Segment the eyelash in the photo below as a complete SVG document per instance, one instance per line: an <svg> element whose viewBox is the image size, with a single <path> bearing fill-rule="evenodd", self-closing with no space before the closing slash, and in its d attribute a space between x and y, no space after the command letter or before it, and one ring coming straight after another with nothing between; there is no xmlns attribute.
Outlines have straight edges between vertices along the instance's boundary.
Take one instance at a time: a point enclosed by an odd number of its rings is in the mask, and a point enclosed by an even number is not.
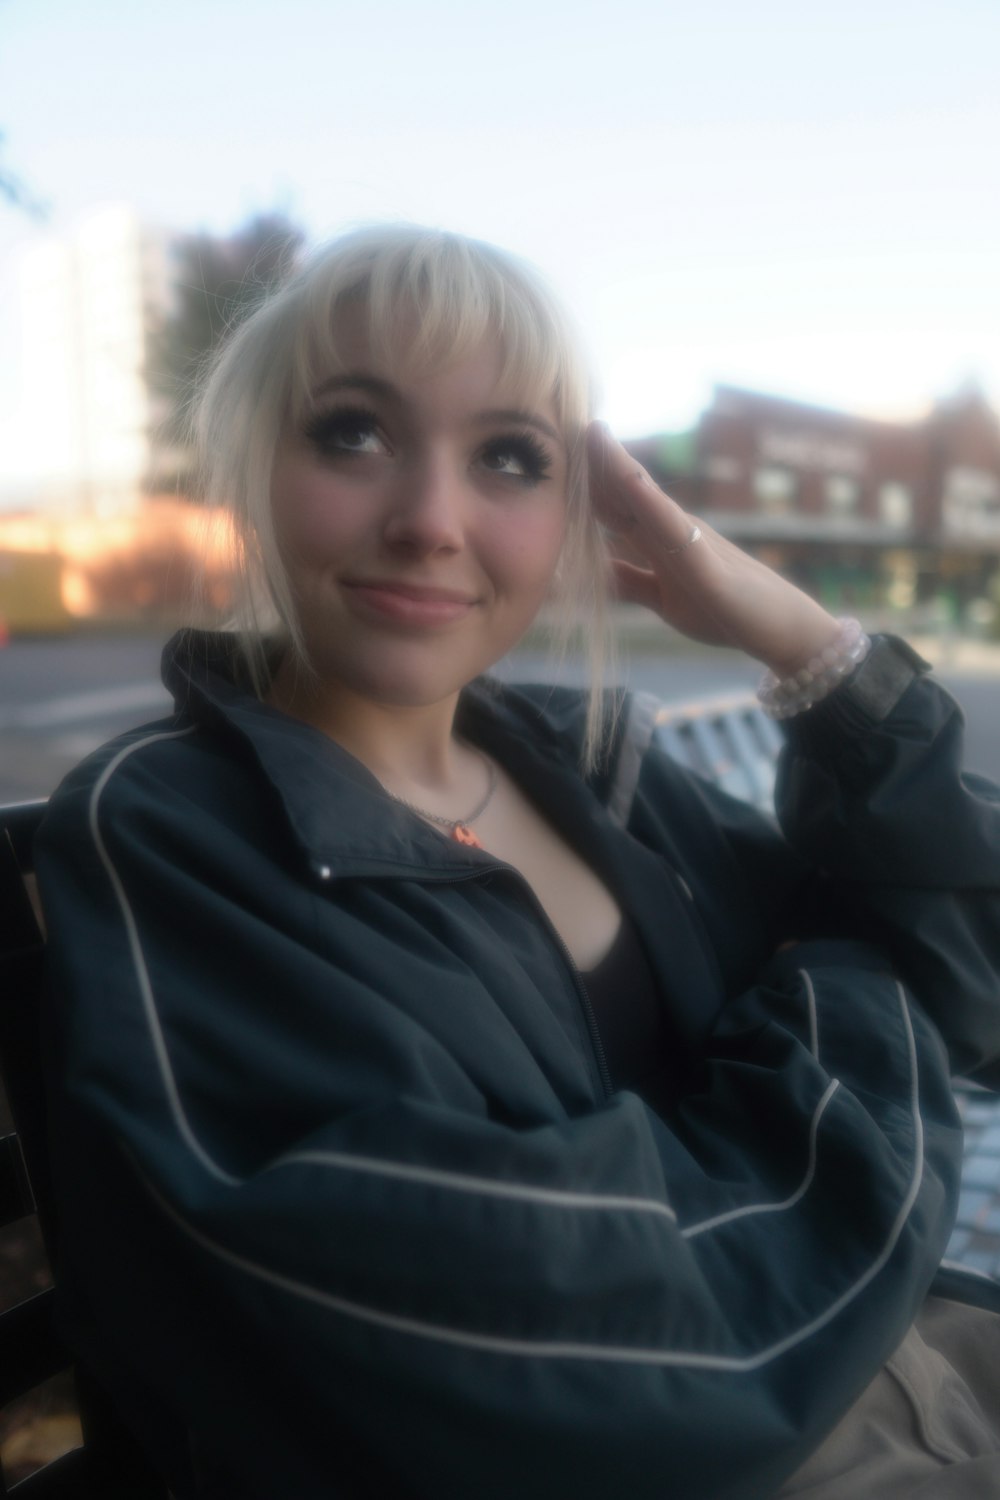
<svg viewBox="0 0 1000 1500"><path fill-rule="evenodd" d="M549 477L551 470L551 460L544 446L530 433L522 432L517 434L502 435L489 441L482 451L482 458L513 456L523 468L525 473L519 475L509 474L505 476L527 487L541 482Z"/></svg>
<svg viewBox="0 0 1000 1500"><path fill-rule="evenodd" d="M377 432L379 420L375 412L362 407L352 406L317 412L306 421L303 431L307 439L324 456L363 456L365 450L343 445L340 440L347 435L356 435ZM550 477L551 459L543 444L531 433L523 431L500 435L489 440L481 451L480 458L487 459L513 457L524 470L522 474L504 473L499 470L489 470L527 488Z"/></svg>
<svg viewBox="0 0 1000 1500"><path fill-rule="evenodd" d="M378 420L375 412L359 407L344 407L314 413L305 423L304 432L307 439L323 454L359 453L363 451L342 446L335 441L347 434L377 430Z"/></svg>

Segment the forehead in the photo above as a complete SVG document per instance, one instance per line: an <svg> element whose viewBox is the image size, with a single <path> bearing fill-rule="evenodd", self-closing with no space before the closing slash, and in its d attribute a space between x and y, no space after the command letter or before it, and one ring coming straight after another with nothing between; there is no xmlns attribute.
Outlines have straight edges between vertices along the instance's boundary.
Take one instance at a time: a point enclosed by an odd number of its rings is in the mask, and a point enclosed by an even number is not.
<svg viewBox="0 0 1000 1500"><path fill-rule="evenodd" d="M370 375L400 390L421 391L432 385L438 394L451 393L455 401L474 396L495 407L541 410L555 427L562 426L551 371L538 369L534 360L487 321L460 317L427 319L410 301L397 302L388 310L372 306L367 299L354 298L335 307L321 329L311 331L294 404L310 406L329 382L353 375Z"/></svg>

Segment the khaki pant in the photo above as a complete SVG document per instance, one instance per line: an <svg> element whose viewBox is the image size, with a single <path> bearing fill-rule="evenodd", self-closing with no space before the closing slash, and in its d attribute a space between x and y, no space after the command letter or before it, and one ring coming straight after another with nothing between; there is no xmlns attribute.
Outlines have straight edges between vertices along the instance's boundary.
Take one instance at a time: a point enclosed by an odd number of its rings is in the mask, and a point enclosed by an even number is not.
<svg viewBox="0 0 1000 1500"><path fill-rule="evenodd" d="M931 1297L901 1345L824 1443L782 1488L774 1500L996 1500L1000 1495L1000 1316L945 1299Z"/></svg>

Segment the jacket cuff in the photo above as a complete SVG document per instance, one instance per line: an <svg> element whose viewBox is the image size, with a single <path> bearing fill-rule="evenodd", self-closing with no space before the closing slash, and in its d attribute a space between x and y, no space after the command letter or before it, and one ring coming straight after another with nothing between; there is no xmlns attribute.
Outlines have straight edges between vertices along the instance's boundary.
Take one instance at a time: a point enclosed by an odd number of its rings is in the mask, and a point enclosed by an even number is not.
<svg viewBox="0 0 1000 1500"><path fill-rule="evenodd" d="M845 730L856 732L885 722L915 679L931 670L931 665L901 638L885 634L873 636L869 655L835 690L809 710L786 721L788 740L796 748L815 752L834 735Z"/></svg>

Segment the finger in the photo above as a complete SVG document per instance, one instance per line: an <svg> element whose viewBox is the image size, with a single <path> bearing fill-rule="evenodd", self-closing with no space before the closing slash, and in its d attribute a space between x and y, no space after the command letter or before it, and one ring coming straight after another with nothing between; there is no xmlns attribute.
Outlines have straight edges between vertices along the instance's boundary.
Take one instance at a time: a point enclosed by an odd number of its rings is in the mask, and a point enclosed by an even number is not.
<svg viewBox="0 0 1000 1500"><path fill-rule="evenodd" d="M627 562L617 559L612 562L612 567L616 596L622 602L640 605L657 612L661 602L659 584L654 573L647 569L637 567Z"/></svg>
<svg viewBox="0 0 1000 1500"><path fill-rule="evenodd" d="M623 490L613 459L610 435L604 423L593 422L588 429L587 440L591 502L598 519L615 533L626 531L636 524L635 512Z"/></svg>
<svg viewBox="0 0 1000 1500"><path fill-rule="evenodd" d="M633 526L627 529L618 529L605 527L605 541L609 557L613 559L633 563L640 567L647 568L648 562L640 540L636 535L636 528Z"/></svg>
<svg viewBox="0 0 1000 1500"><path fill-rule="evenodd" d="M604 424L593 423L587 435L590 447L592 493L596 513L615 533L629 533L629 540L646 554L657 553L657 559L668 556L686 545L691 538L693 524L684 509L657 486L649 474L610 433Z"/></svg>

